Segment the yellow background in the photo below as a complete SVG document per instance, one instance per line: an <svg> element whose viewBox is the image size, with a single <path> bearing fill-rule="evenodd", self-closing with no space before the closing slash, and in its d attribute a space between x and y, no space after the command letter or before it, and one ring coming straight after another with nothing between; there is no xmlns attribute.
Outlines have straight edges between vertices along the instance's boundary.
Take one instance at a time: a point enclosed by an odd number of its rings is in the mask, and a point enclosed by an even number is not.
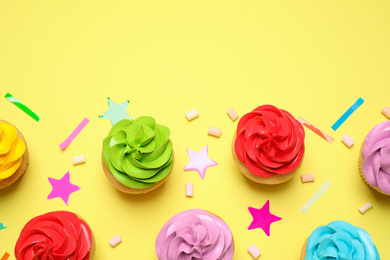
<svg viewBox="0 0 390 260"><path fill-rule="evenodd" d="M6 251L13 255L14 245L24 224L33 217L53 210L67 210L77 213L87 220L94 232L97 246L95 259L157 259L154 250L155 239L162 225L175 214L188 208L204 208L220 216L231 226L235 242L235 259L252 259L246 250L254 242L262 252L260 259L298 259L304 239L317 227L334 220L345 220L363 228L371 234L383 259L390 259L389 198L370 190L359 175L357 165L360 145L368 131L379 122L387 120L379 111L386 105L390 105L390 1L317 0L303 1L226 0L222 1L196 0L135 1L99 0L92 1L36 0L32 1L0 0L0 93L3 97L8 91L38 113L42 119L37 123L4 98L0 97L0 118L11 122L21 130L28 143L30 158L29 168L20 182L0 192L0 221L9 227L0 231L0 257ZM335 138L334 142L329 144L306 128L306 152L300 172L291 181L274 187L258 185L246 179L237 169L231 155L230 144L238 121L232 122L225 113L232 106L241 116L262 104L271 104L289 111L296 117L301 116ZM103 140L111 126L110 120L97 118L107 110L107 96L119 103L130 100L128 114L133 118L143 115L154 116L159 123L170 127L175 155L175 164L169 180L156 191L144 196L126 195L114 189L103 173L100 156ZM267 237L261 229L247 230L252 219L247 207L260 208L269 199L272 213L283 218L271 225L271 236ZM209 156L219 164L208 169L203 181L195 171L182 171L188 160L186 148L197 151L209 144ZM71 171L71 182L82 188L70 196L69 207L60 199L45 199L52 189L46 177L61 178L67 171ZM305 215L299 209L327 179L333 184ZM336 132L331 126L360 96L366 101ZM64 152L58 146L85 117L91 121ZM72 166L71 157L80 154L86 155L86 165ZM208 126L220 127L223 131L219 139L207 135ZM183 114L196 107L201 115L189 123ZM302 184L299 175L313 172L316 178L314 183ZM356 141L351 150L340 142L346 132ZM185 182L194 182L194 198L185 197ZM368 200L374 208L362 215L356 210ZM109 240L119 233L123 242L115 248L110 248Z"/></svg>

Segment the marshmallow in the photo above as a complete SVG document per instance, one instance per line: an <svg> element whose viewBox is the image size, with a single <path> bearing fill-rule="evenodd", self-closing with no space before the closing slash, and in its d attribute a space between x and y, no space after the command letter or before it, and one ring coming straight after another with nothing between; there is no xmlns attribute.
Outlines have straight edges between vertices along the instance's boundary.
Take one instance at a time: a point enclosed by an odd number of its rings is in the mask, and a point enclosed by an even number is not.
<svg viewBox="0 0 390 260"><path fill-rule="evenodd" d="M381 111L383 115L385 115L389 120L390 118L390 108L387 106L385 106Z"/></svg>
<svg viewBox="0 0 390 260"><path fill-rule="evenodd" d="M305 175L301 175L301 179L302 183L311 182L312 182L316 179L315 178L313 174L303 174Z"/></svg>
<svg viewBox="0 0 390 260"><path fill-rule="evenodd" d="M360 209L358 209L361 214L363 214L368 210L372 208L372 204L369 202L366 203L360 207L358 208Z"/></svg>
<svg viewBox="0 0 390 260"><path fill-rule="evenodd" d="M257 245L251 244L247 250L252 256L255 260L256 259L260 256L261 252L256 246Z"/></svg>
<svg viewBox="0 0 390 260"><path fill-rule="evenodd" d="M74 155L72 159L73 165L77 165L80 164L85 163L86 159L85 161L85 157L82 153L82 155L75 156Z"/></svg>
<svg viewBox="0 0 390 260"><path fill-rule="evenodd" d="M227 112L228 116L233 120L231 121L235 121L238 117L238 114L236 112L233 108L229 108Z"/></svg>
<svg viewBox="0 0 390 260"><path fill-rule="evenodd" d="M194 109L190 111L185 114L186 118L190 121L198 117L199 115L198 111L195 109Z"/></svg>
<svg viewBox="0 0 390 260"><path fill-rule="evenodd" d="M342 141L346 146L350 148L354 143L354 141L349 135L345 134L342 139Z"/></svg>
<svg viewBox="0 0 390 260"><path fill-rule="evenodd" d="M193 197L193 184L191 183L186 183L186 196L189 197Z"/></svg>
<svg viewBox="0 0 390 260"><path fill-rule="evenodd" d="M219 138L221 136L222 130L219 128L214 127L210 127L208 131L208 135L213 136Z"/></svg>
<svg viewBox="0 0 390 260"><path fill-rule="evenodd" d="M122 241L120 236L118 235L114 236L110 241L111 242L109 242L112 247L114 247Z"/></svg>

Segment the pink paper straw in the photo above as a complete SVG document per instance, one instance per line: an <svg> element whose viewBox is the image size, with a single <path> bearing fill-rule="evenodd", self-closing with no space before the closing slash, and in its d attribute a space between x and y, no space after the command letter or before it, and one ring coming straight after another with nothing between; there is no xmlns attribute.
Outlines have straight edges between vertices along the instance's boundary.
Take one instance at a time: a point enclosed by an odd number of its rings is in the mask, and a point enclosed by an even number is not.
<svg viewBox="0 0 390 260"><path fill-rule="evenodd" d="M67 139L60 144L59 147L63 150L72 142L81 131L86 125L89 121L89 119L85 118L82 121L70 135Z"/></svg>

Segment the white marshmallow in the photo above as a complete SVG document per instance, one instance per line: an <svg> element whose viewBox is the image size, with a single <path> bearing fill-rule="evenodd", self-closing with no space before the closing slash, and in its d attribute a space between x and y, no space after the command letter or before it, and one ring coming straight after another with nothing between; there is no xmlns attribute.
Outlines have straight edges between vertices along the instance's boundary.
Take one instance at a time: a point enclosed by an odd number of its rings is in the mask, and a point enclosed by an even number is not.
<svg viewBox="0 0 390 260"><path fill-rule="evenodd" d="M120 236L118 235L114 236L110 241L111 242L109 242L112 247L114 247L122 241Z"/></svg>
<svg viewBox="0 0 390 260"><path fill-rule="evenodd" d="M190 111L185 114L186 118L190 121L198 117L199 115L198 111L195 109L194 109Z"/></svg>
<svg viewBox="0 0 390 260"><path fill-rule="evenodd" d="M85 157L82 153L82 155L74 156L72 158L73 165L76 165L80 164L85 163L86 159L85 161Z"/></svg>
<svg viewBox="0 0 390 260"><path fill-rule="evenodd" d="M191 197L193 197L193 184L191 183L186 183L186 196Z"/></svg>
<svg viewBox="0 0 390 260"><path fill-rule="evenodd" d="M260 256L261 252L256 246L257 245L251 244L248 249L247 249L250 254L251 254L254 259L256 259Z"/></svg>
<svg viewBox="0 0 390 260"><path fill-rule="evenodd" d="M372 208L372 204L369 202L366 203L360 207L358 208L360 209L358 209L361 214L363 214L368 210Z"/></svg>
<svg viewBox="0 0 390 260"><path fill-rule="evenodd" d="M342 141L346 146L350 148L354 143L354 140L347 134L345 134L342 139Z"/></svg>

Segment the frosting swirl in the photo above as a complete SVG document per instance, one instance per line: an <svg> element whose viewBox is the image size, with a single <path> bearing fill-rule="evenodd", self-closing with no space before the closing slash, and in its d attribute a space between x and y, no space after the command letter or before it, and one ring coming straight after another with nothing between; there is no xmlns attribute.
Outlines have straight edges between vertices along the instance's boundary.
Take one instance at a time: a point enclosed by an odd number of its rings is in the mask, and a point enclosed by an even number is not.
<svg viewBox="0 0 390 260"><path fill-rule="evenodd" d="M0 180L7 178L13 175L17 171L20 166L22 162L22 157L26 149L25 144L22 139L17 136L17 131L15 127L8 123L0 121Z"/></svg>
<svg viewBox="0 0 390 260"><path fill-rule="evenodd" d="M157 124L154 118L146 116L142 116L132 121L125 119L120 121L114 125L108 135L103 142L103 161L116 179L121 183L129 187L136 189L142 189L150 187L167 176L173 167L173 148L172 141L169 139L170 131L168 127Z"/></svg>
<svg viewBox="0 0 390 260"><path fill-rule="evenodd" d="M28 222L22 230L15 247L15 257L19 260L46 259L57 260L79 259L86 260L90 259L90 251L92 243L92 234L87 224L75 214L67 211L57 211L55 212L51 212L35 217Z"/></svg>
<svg viewBox="0 0 390 260"><path fill-rule="evenodd" d="M304 141L305 133L301 124L288 112L271 105L264 105L256 108L251 112L244 115L240 120L237 127L235 145L235 152L238 158L248 169L253 174L257 176L267 178L274 177L281 174L287 174L293 171L301 162L304 152Z"/></svg>
<svg viewBox="0 0 390 260"><path fill-rule="evenodd" d="M234 246L231 232L227 224L220 218L200 209L190 209L173 216L162 228L157 237L155 247L156 253L159 260L190 260L194 259L213 260L233 260Z"/></svg>
<svg viewBox="0 0 390 260"><path fill-rule="evenodd" d="M385 121L380 123L370 130L364 141L364 147L362 153L362 157L363 161L362 168L364 176L367 181L372 187L379 188L383 193L390 194L390 121Z"/></svg>
<svg viewBox="0 0 390 260"><path fill-rule="evenodd" d="M305 260L333 259L348 260L379 260L380 258L376 246L375 246L371 237L366 231L347 222L343 221L334 221L325 226L317 227L310 236L307 243Z"/></svg>

